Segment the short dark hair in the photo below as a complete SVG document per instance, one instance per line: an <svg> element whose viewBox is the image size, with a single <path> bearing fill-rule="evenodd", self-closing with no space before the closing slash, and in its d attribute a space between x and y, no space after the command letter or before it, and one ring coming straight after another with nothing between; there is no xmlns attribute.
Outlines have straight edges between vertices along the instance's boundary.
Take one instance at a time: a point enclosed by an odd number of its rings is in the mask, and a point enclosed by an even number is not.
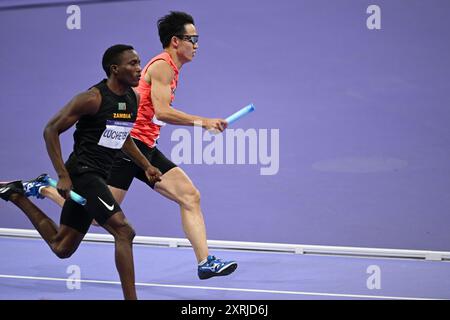
<svg viewBox="0 0 450 320"><path fill-rule="evenodd" d="M132 46L128 45L121 44L117 44L117 45L112 46L106 50L103 56L102 61L102 66L108 78L109 77L111 73L110 69L112 65L116 65L120 64L121 60L121 55L124 51L133 50L135 49Z"/></svg>
<svg viewBox="0 0 450 320"><path fill-rule="evenodd" d="M191 24L195 25L193 17L185 12L172 11L167 15L160 18L157 23L160 40L162 44L163 48L167 48L170 44L172 37L176 35L181 35L185 33L185 24Z"/></svg>

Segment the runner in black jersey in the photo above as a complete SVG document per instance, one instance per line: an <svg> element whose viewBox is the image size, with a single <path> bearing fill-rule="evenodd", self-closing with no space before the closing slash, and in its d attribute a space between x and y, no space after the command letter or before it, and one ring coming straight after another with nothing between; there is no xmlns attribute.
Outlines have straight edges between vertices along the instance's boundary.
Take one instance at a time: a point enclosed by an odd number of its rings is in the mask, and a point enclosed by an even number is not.
<svg viewBox="0 0 450 320"><path fill-rule="evenodd" d="M139 57L131 46L117 45L107 49L103 57L103 67L108 77L87 91L76 96L50 120L44 131L44 137L49 155L59 178L57 190L66 200L63 207L59 227L25 196L22 182L18 181L1 185L0 195L4 200L11 201L23 211L55 254L61 258L68 258L75 252L94 219L108 231L115 238L116 266L120 276L125 299L136 299L134 268L132 252L132 243L135 233L127 221L119 205L114 199L105 181L112 166L115 155L121 150L143 169L148 179L155 182L160 181L161 172L151 165L135 145L129 134L136 117L139 97L132 88L138 85L141 70ZM77 123L74 135L74 149L65 164L62 158L59 135ZM86 206L82 206L70 199L69 194L72 189L87 200Z"/></svg>

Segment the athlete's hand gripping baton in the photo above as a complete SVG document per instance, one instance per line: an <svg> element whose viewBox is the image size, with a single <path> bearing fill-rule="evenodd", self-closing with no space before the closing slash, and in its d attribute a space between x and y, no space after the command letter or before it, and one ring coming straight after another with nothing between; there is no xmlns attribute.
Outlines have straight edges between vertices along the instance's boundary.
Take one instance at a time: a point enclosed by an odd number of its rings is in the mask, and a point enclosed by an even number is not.
<svg viewBox="0 0 450 320"><path fill-rule="evenodd" d="M75 192L74 191L70 191L70 196L72 200L83 206L86 204L87 200ZM57 181L49 177L48 180L49 183L51 187L57 188Z"/></svg>

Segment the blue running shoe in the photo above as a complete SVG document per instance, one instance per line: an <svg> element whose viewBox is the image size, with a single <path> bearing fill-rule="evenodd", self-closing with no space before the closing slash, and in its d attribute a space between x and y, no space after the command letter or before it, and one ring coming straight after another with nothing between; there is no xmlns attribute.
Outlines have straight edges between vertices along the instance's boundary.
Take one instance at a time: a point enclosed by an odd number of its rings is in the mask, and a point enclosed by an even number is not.
<svg viewBox="0 0 450 320"><path fill-rule="evenodd" d="M41 175L34 179L27 182L23 182L24 189L25 195L26 196L28 197L33 196L39 199L44 199L45 197L40 194L40 192L41 188L50 186L49 185L49 180L48 182L49 176L46 174L41 174Z"/></svg>
<svg viewBox="0 0 450 320"><path fill-rule="evenodd" d="M198 266L198 275L201 280L208 279L215 276L225 276L230 274L234 272L238 266L235 261L222 261L214 256L208 256L207 261L203 264Z"/></svg>

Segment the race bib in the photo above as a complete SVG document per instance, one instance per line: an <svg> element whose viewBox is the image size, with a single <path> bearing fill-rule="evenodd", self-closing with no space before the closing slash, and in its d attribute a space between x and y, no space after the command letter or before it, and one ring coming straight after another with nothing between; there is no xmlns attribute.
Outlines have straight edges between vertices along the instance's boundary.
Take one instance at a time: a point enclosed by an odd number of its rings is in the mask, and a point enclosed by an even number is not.
<svg viewBox="0 0 450 320"><path fill-rule="evenodd" d="M121 149L125 141L133 127L133 122L127 122L115 121L107 120L107 123L105 131L102 134L98 145L112 149Z"/></svg>

